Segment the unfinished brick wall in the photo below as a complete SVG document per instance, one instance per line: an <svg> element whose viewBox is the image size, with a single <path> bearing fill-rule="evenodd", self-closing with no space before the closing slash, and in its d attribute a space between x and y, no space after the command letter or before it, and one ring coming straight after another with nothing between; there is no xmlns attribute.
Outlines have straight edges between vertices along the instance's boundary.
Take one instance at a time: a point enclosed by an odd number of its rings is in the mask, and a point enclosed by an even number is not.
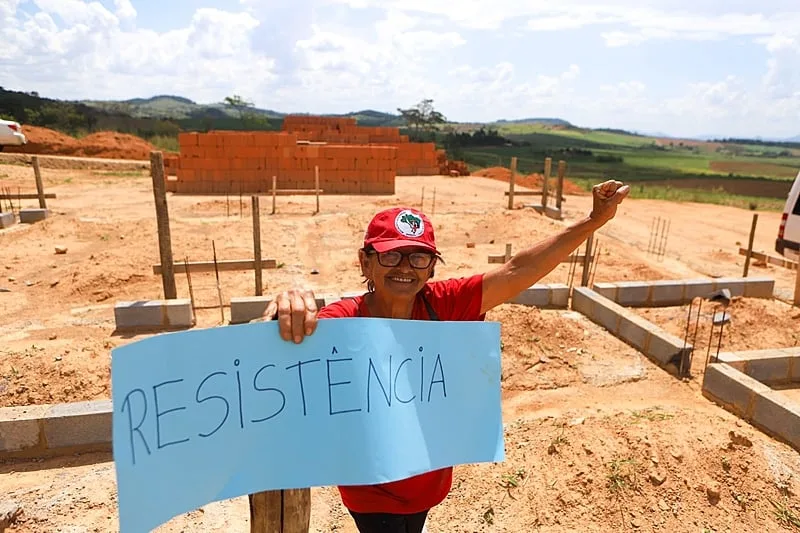
<svg viewBox="0 0 800 533"><path fill-rule="evenodd" d="M289 115L284 118L282 131L298 135L299 140L353 144L393 146L398 149L396 173L401 176L416 175L437 175L442 171L435 143L412 143L407 136L400 135L399 128L389 127L366 127L358 126L354 118L325 117L298 115Z"/></svg>
<svg viewBox="0 0 800 533"><path fill-rule="evenodd" d="M397 165L397 149L389 146L298 143L298 134L286 132L219 132L179 134L180 155L176 172L177 180L168 182L169 190L180 193L214 194L220 193L269 193L272 189L272 177L276 176L278 190L313 189L315 185L315 166L319 169L319 185L324 194L394 194Z"/></svg>

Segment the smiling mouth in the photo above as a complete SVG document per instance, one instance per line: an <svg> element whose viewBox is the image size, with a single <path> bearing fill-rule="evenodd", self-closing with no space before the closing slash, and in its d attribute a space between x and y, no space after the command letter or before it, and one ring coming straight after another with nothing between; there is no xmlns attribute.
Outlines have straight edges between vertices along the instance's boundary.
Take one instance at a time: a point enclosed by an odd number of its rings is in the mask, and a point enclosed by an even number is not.
<svg viewBox="0 0 800 533"><path fill-rule="evenodd" d="M391 276L387 278L393 282L400 283L404 283L409 284L414 282L413 278L395 276Z"/></svg>

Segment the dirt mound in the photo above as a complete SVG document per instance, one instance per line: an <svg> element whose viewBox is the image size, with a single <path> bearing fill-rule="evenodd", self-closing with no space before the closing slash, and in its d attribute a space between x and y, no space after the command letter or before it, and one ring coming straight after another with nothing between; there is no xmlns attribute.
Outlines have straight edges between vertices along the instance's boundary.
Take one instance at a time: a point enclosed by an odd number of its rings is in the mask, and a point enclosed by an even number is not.
<svg viewBox="0 0 800 533"><path fill-rule="evenodd" d="M79 139L72 137L51 129L32 126L26 126L22 128L28 140L28 144L20 147L6 147L4 152L50 155L57 155L79 157L92 157L114 159L148 160L150 151L156 149L153 145L136 136L114 132L98 132Z"/></svg>
<svg viewBox="0 0 800 533"><path fill-rule="evenodd" d="M504 167L490 167L473 172L472 175L494 179L500 181L509 182L511 174L511 170ZM536 189L541 189L544 177L543 175L534 173L527 175L517 175L515 178L515 184L521 187ZM588 193L585 190L569 180L565 178L563 186L563 190L564 194L579 195ZM555 182L551 176L551 184Z"/></svg>

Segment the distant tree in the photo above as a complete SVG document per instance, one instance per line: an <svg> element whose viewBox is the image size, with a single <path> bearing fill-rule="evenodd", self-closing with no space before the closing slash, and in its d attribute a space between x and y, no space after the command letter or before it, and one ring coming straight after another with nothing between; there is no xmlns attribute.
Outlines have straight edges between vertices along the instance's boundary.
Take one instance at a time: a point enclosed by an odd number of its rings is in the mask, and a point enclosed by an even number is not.
<svg viewBox="0 0 800 533"><path fill-rule="evenodd" d="M234 109L238 113L239 117L244 123L249 110L254 107L253 103L244 99L244 98L239 95L234 95L225 97L224 102L225 105Z"/></svg>
<svg viewBox="0 0 800 533"><path fill-rule="evenodd" d="M429 133L437 129L440 124L446 123L446 119L443 114L434 108L432 99L424 99L412 108L404 109L398 108L399 113L408 126L413 128L418 136L420 129Z"/></svg>

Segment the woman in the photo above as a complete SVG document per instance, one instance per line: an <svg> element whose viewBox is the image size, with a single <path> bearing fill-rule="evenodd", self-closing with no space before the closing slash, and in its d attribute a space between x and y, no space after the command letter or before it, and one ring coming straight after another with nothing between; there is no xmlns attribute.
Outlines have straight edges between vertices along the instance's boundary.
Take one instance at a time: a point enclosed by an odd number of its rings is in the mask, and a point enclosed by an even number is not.
<svg viewBox="0 0 800 533"><path fill-rule="evenodd" d="M508 301L537 282L564 260L587 238L615 216L618 204L629 194L629 187L611 179L593 188L593 208L590 214L561 232L517 253L510 261L490 271L462 278L432 281L436 264L441 258L435 242L434 229L425 215L413 209L393 208L378 213L368 225L362 249L358 252L361 272L367 281L368 291L364 295L332 303L318 312L312 291L293 290L282 293L267 308L264 316L279 320L280 335L287 341L302 342L303 336L313 334L318 318L375 317L399 319L472 321L483 319L487 311ZM352 515L361 533L421 533L430 509L444 500L451 488L452 468L445 468L398 481L379 485L339 487L342 500Z"/></svg>

